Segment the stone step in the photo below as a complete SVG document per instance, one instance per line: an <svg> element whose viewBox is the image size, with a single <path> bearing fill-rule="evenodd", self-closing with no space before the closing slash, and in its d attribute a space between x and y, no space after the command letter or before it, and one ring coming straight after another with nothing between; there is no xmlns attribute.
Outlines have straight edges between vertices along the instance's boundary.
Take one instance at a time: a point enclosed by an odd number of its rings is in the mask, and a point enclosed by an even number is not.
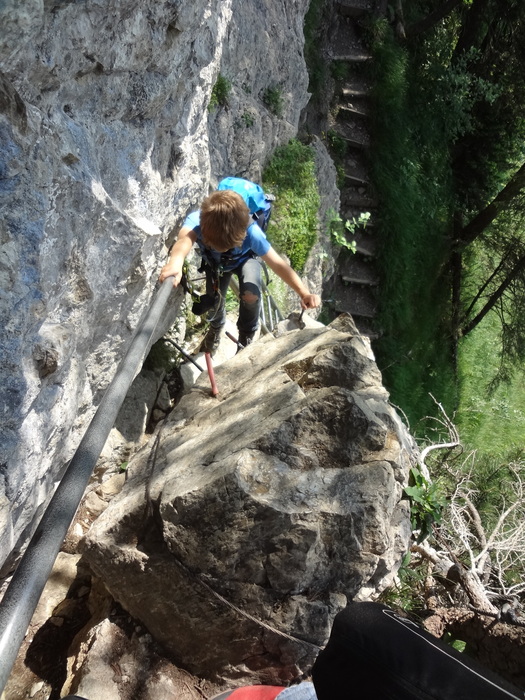
<svg viewBox="0 0 525 700"><path fill-rule="evenodd" d="M366 152L361 149L357 150L355 149L345 154L342 160L345 171L354 175L358 175L362 178L367 178L368 174L368 159L366 156Z"/></svg>
<svg viewBox="0 0 525 700"><path fill-rule="evenodd" d="M375 257L377 250L377 242L373 234L369 232L370 225L372 224L368 223L366 229L367 230L357 229L354 234L350 234L356 244L356 252L365 257L371 258Z"/></svg>
<svg viewBox="0 0 525 700"><path fill-rule="evenodd" d="M357 256L352 256L345 256L339 266L339 273L343 281L347 284L352 284L366 286L378 286L379 279L373 263ZM349 232L346 237L352 240L353 235Z"/></svg>
<svg viewBox="0 0 525 700"><path fill-rule="evenodd" d="M343 282L347 285L366 286L375 287L379 284L377 280L372 280L366 277L361 277L357 275L342 275L341 278Z"/></svg>
<svg viewBox="0 0 525 700"><path fill-rule="evenodd" d="M341 218L345 221L359 220L359 216L363 213L361 208L354 208L350 206L346 208L341 207L341 211L340 212ZM371 217L365 225L361 225L356 229L364 234L368 235L372 237L375 235L374 232L375 224Z"/></svg>
<svg viewBox="0 0 525 700"><path fill-rule="evenodd" d="M365 188L369 185L369 181L365 176L357 174L352 174L348 172L345 172L344 177L345 185L353 187L365 187Z"/></svg>
<svg viewBox="0 0 525 700"><path fill-rule="evenodd" d="M345 140L348 148L352 148L360 150L368 148L370 144L370 137L368 131L363 124L350 124L347 120L341 119L336 121L335 124L331 127L336 134Z"/></svg>
<svg viewBox="0 0 525 700"><path fill-rule="evenodd" d="M368 195L364 192L359 191L345 188L345 189L341 194L341 208L353 207L365 211L369 211L377 207L378 203L376 198Z"/></svg>
<svg viewBox="0 0 525 700"><path fill-rule="evenodd" d="M336 9L342 16L354 18L359 18L371 14L374 10L373 3L369 0L337 0L336 5Z"/></svg>
<svg viewBox="0 0 525 700"><path fill-rule="evenodd" d="M353 52L352 53L350 49L349 52L343 52L331 55L332 60L335 61L357 64L370 62L372 60L372 56L370 54L362 52Z"/></svg>
<svg viewBox="0 0 525 700"><path fill-rule="evenodd" d="M370 144L368 140L358 140L354 138L348 138L342 137L345 141L348 149L364 150L368 149Z"/></svg>
<svg viewBox="0 0 525 700"><path fill-rule="evenodd" d="M373 86L371 80L364 75L351 74L341 83L340 94L343 96L350 97L354 96L366 98L370 95Z"/></svg>
<svg viewBox="0 0 525 700"><path fill-rule="evenodd" d="M333 303L337 313L347 312L353 316L367 319L371 319L375 318L377 311L377 303L374 292L374 288L351 285L346 285L342 282L336 283L333 295Z"/></svg>
<svg viewBox="0 0 525 700"><path fill-rule="evenodd" d="M341 96L345 99L354 99L352 98L368 99L370 94L370 88L363 83L360 87L354 86L348 86L342 87L341 92Z"/></svg>
<svg viewBox="0 0 525 700"><path fill-rule="evenodd" d="M337 111L337 117L344 120L349 121L356 118L360 119L365 118L369 116L366 110L360 109L353 105L342 105L340 104Z"/></svg>
<svg viewBox="0 0 525 700"><path fill-rule="evenodd" d="M367 46L358 27L357 23L341 18L332 32L330 38L330 54L333 59L337 60L336 56L361 55L365 55L369 53Z"/></svg>

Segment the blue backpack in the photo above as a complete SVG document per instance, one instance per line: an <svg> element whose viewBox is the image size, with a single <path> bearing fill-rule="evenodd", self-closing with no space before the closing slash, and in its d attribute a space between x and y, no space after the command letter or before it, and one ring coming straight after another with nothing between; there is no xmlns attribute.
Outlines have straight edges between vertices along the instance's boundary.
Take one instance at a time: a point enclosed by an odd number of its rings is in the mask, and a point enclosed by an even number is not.
<svg viewBox="0 0 525 700"><path fill-rule="evenodd" d="M266 195L260 185L244 179L230 176L221 180L217 186L217 190L232 190L239 194L246 203L254 220L260 227L264 231L266 231L269 221L272 207L271 203L275 198L271 195Z"/></svg>

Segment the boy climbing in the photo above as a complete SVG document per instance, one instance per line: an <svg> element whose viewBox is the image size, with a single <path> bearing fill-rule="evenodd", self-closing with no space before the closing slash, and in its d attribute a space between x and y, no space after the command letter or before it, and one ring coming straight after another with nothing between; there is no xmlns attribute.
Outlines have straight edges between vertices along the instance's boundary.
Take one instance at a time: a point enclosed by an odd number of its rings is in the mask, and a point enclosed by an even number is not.
<svg viewBox="0 0 525 700"><path fill-rule="evenodd" d="M221 331L226 321L225 304L226 293L232 274L237 275L239 282L240 304L237 324L239 343L243 346L250 344L258 327L262 289L262 260L289 286L299 295L302 309L317 308L321 302L319 295L311 294L298 275L273 249L262 230L250 213L248 199L232 189L221 189L221 183L219 189L203 200L200 210L188 215L171 250L167 264L162 268L159 278L161 282L168 277L173 276L175 287L181 282L184 261L197 242L204 262L202 268L206 275L206 298L214 308L209 312L210 325L201 347L202 351L213 354L218 347ZM240 183L252 184L241 179Z"/></svg>

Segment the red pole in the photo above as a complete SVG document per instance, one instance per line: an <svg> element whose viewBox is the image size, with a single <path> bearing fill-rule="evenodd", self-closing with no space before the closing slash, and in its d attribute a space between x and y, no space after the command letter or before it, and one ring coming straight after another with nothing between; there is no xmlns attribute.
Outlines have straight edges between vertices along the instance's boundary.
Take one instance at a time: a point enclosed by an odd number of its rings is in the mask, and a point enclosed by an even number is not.
<svg viewBox="0 0 525 700"><path fill-rule="evenodd" d="M217 386L215 379L211 355L208 351L205 354L205 358L208 372L212 389L212 396L217 396L219 392Z"/></svg>

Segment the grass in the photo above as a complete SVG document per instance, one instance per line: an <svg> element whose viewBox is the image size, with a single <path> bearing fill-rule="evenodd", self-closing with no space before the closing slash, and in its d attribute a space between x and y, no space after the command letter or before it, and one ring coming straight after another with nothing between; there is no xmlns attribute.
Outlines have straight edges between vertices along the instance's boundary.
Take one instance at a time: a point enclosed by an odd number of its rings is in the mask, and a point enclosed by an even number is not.
<svg viewBox="0 0 525 700"><path fill-rule="evenodd" d="M267 233L269 239L278 252L287 256L292 266L298 273L302 272L309 253L317 238L317 217L320 201L315 172L314 150L296 139L292 139L288 144L277 149L263 174L263 188L276 196Z"/></svg>
<svg viewBox="0 0 525 700"><path fill-rule="evenodd" d="M487 381L496 374L500 344L499 318L488 315L482 323L463 339L460 345L458 365L459 369L460 399L456 422L463 440L468 446L476 448L480 453L504 460L509 453L514 453L522 448L525 431L525 383L523 367L518 367L509 384L501 384L496 389L491 391Z"/></svg>
<svg viewBox="0 0 525 700"><path fill-rule="evenodd" d="M425 115L420 104L417 115L410 89L412 77L408 57L404 49L398 45L384 32L382 38L374 47L374 101L382 108L374 110L372 166L372 178L381 203L377 228L381 243L379 261L381 282L378 327L382 335L376 346L376 352L385 383L393 402L401 407L408 417L413 432L418 433L418 420L435 412L435 405L430 393L449 411L454 411L457 399L453 352L448 323L450 313L446 262L448 253L447 245L448 225L452 203L446 144L435 136L438 130L430 108Z"/></svg>
<svg viewBox="0 0 525 700"><path fill-rule="evenodd" d="M522 366L517 366L509 383L490 390L488 383L496 373L501 347L499 318L487 316L480 325L459 343L456 356L450 327L452 315L448 266L450 230L456 203L452 183L449 149L455 134L467 127L468 104L449 101L443 109L443 90L453 92L452 83L443 80L441 91L434 91L430 80L432 56L420 54L412 65L406 50L391 40L387 31L379 27L374 52L375 99L372 162L372 176L380 202L377 235L380 240L380 315L378 328L383 334L375 346L376 356L392 401L403 409L409 420L411 432L418 437L427 437L432 424L422 418L437 413L431 394L441 403L459 430L460 438L467 452L459 455L458 474L470 475L475 491L472 498L487 530L494 526L505 506L513 502L517 492L512 463L523 464L525 453L523 438L525 430L525 383ZM407 560L400 572L398 586L384 594L384 599L408 609L424 607L421 591L422 571L412 569ZM470 282L475 289L476 260L469 260ZM522 581L521 571L510 570L509 581ZM444 470L440 469L433 476L442 479ZM435 443L440 436L433 433L431 440Z"/></svg>

